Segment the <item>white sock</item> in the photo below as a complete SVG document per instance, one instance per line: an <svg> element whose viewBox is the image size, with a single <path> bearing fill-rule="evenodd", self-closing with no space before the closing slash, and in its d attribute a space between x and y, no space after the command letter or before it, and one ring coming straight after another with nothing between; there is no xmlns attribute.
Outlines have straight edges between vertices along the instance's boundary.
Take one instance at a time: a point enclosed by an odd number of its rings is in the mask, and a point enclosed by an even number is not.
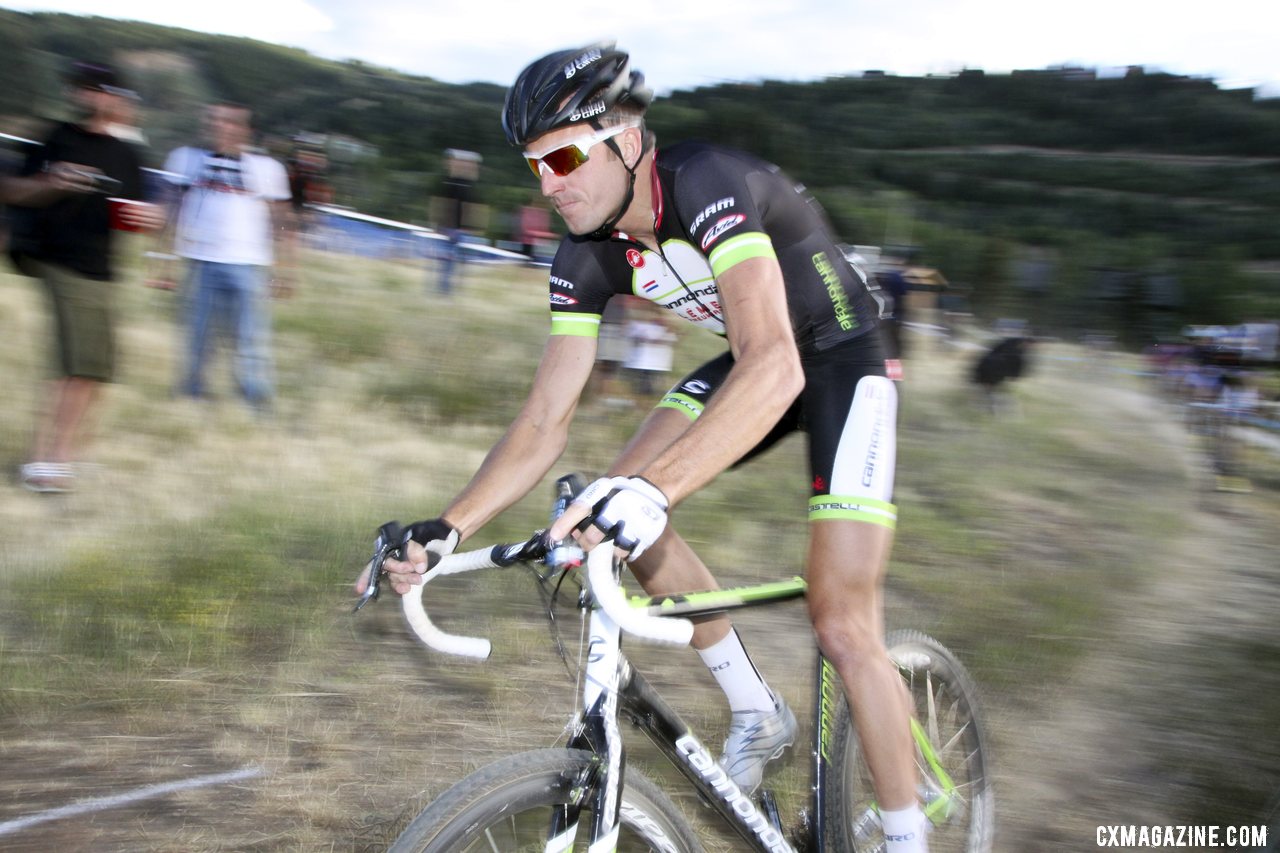
<svg viewBox="0 0 1280 853"><path fill-rule="evenodd" d="M919 805L915 804L907 808L893 811L882 810L880 814L884 834L886 841L886 853L927 853L927 844L926 840L927 822Z"/></svg>
<svg viewBox="0 0 1280 853"><path fill-rule="evenodd" d="M724 639L705 649L697 650L700 657L707 666L728 700L731 711L768 711L773 709L775 699L752 662L735 630L731 630Z"/></svg>

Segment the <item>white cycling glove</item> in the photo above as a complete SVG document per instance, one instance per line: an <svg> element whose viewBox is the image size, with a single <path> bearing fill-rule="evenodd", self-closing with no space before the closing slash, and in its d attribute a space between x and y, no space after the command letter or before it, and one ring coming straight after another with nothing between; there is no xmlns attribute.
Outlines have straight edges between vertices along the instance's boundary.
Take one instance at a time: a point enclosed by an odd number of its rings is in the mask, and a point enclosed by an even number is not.
<svg viewBox="0 0 1280 853"><path fill-rule="evenodd" d="M587 487L573 501L592 507L593 524L614 540L616 546L629 552L629 559L638 558L663 533L667 519L668 500L661 490L642 477L615 477L599 479Z"/></svg>

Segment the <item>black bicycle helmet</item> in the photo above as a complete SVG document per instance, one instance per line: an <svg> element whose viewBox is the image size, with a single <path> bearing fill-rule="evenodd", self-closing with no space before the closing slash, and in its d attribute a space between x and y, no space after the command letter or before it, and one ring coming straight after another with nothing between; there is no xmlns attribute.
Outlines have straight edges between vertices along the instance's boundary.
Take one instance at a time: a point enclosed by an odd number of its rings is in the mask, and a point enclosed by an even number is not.
<svg viewBox="0 0 1280 853"><path fill-rule="evenodd" d="M522 148L532 139L551 130L580 122L587 122L619 104L631 103L643 110L652 102L653 92L644 85L643 73L631 70L628 53L615 49L615 42L603 42L580 48L554 52L535 61L524 69L507 93L502 118L503 127L509 143Z"/></svg>

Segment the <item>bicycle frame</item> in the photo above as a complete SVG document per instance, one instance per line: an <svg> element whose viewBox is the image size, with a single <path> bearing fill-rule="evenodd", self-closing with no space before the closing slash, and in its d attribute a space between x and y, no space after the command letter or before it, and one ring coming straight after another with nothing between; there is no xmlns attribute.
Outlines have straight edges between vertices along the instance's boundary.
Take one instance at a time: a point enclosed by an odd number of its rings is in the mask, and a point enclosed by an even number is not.
<svg viewBox="0 0 1280 853"><path fill-rule="evenodd" d="M585 780L592 803L591 851L615 849L622 789L618 781L625 768L625 752L616 719L624 715L679 769L706 802L718 812L751 849L768 853L796 853L779 822L765 814L730 778L693 731L625 657L621 648L621 628L598 607L591 611L582 717L567 748L588 750L602 758L594 780ZM818 651L813 703L814 719L811 754L812 794L806 850L825 850L824 794L832 761L830 753L841 686L833 665ZM805 595L808 587L802 578L787 581L655 599L633 597L629 603L654 615L699 615L780 602ZM571 849L576 832L578 806L572 815L558 815L549 836L548 853ZM948 789L955 787L940 766L925 733L913 720L912 733L918 748ZM946 795L928 804L930 818L947 807Z"/></svg>
<svg viewBox="0 0 1280 853"><path fill-rule="evenodd" d="M614 851L619 834L626 752L617 722L621 715L639 727L751 849L768 853L798 853L786 836L770 795L760 798L767 813L732 781L698 737L622 654L621 639L623 632L677 646L688 645L693 624L686 618L781 602L806 595L807 585L799 576L786 581L656 598L625 597L618 583L619 565L614 561L611 541L593 549L585 568L591 594L581 597L579 607L591 607L582 709L566 748L591 752L598 759L572 783L573 800L554 815L547 835L546 853L564 853L575 845L582 808L590 807L589 853ZM813 697L812 786L811 812L798 828L800 849L821 851L825 846L824 794L834 762L831 749L836 740L835 724L842 691L834 667L819 651ZM541 531L527 542L449 556L423 576L424 585L436 577L489 568L505 567L522 560L542 560ZM485 659L491 650L487 640L446 634L432 624L421 603L423 585L414 585L402 598L404 612L414 633L428 646L449 653ZM957 788L943 769L926 731L912 718L911 732L919 755L938 781L923 809L931 820L948 817ZM879 818L874 802L855 821L855 829ZM394 536L380 536L376 560L397 540ZM362 602L377 596L373 583Z"/></svg>
<svg viewBox="0 0 1280 853"><path fill-rule="evenodd" d="M584 714L567 748L589 750L603 759L591 786L593 819L590 850L612 850L616 847L625 751L617 721L620 714L642 730L662 753L684 774L701 795L738 833L753 849L770 853L796 853L783 834L727 775L692 730L622 654L620 629L602 610L594 609L590 620L586 675L584 682ZM571 849L577 814L553 822L547 853Z"/></svg>

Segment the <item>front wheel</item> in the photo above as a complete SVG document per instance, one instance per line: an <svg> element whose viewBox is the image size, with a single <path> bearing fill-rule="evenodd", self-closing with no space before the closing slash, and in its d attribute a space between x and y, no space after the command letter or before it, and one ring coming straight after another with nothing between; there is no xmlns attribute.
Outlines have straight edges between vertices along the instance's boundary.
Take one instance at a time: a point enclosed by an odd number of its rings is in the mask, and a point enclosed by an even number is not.
<svg viewBox="0 0 1280 853"><path fill-rule="evenodd" d="M575 781L586 777L594 758L588 751L549 749L516 754L476 771L455 784L415 818L390 849L391 853L464 853L468 851L545 851L554 811L573 801ZM622 799L621 828L617 852L696 853L702 849L687 822L667 796L632 767L627 769ZM564 850L587 850L589 821L583 819L575 846Z"/></svg>
<svg viewBox="0 0 1280 853"><path fill-rule="evenodd" d="M912 724L921 804L932 826L928 841L930 853L989 853L992 847L994 798L989 775L989 759L973 681L956 657L938 641L916 630L891 633L885 643L910 695L914 717ZM855 732L847 703L842 694L835 717L831 780L824 801L830 835L835 836L836 850L857 853L885 850L872 781Z"/></svg>

